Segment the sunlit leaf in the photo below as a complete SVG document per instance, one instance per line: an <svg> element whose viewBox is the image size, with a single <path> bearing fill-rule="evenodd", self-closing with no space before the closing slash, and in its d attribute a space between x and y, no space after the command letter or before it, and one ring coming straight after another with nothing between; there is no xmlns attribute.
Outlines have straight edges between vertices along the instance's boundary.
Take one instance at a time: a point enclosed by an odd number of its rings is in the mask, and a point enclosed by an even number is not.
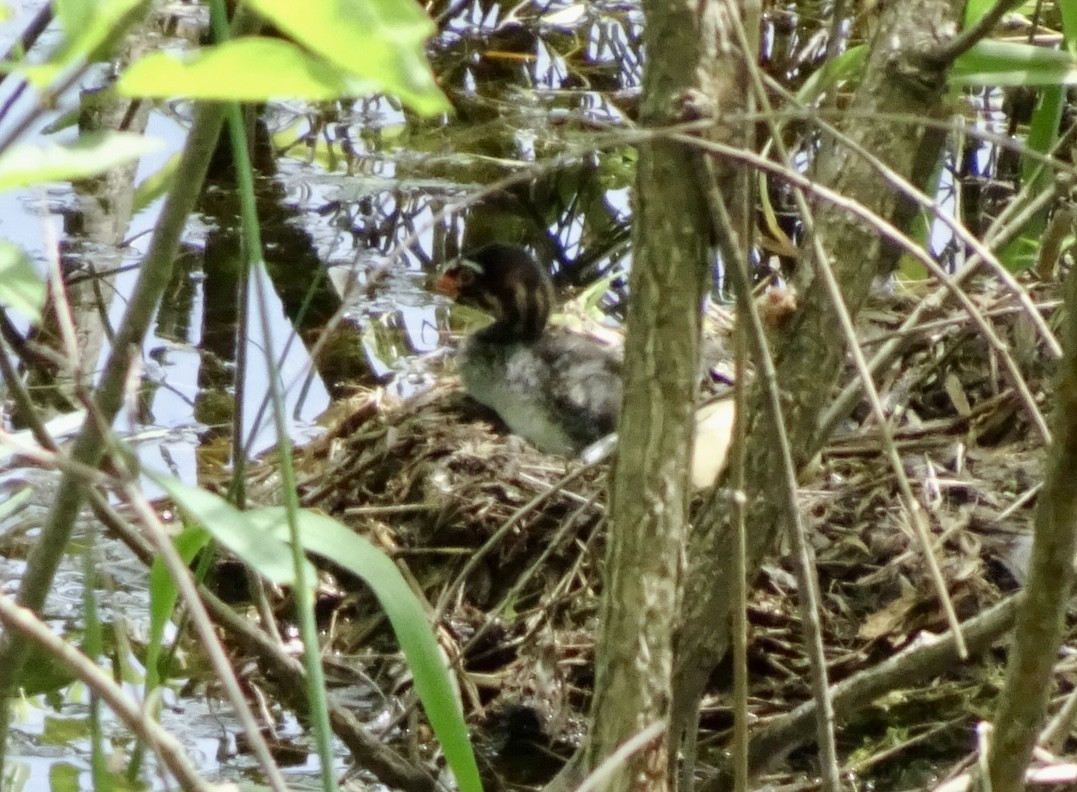
<svg viewBox="0 0 1077 792"><path fill-rule="evenodd" d="M158 98L186 97L209 100L264 101L276 98L292 97L319 101L371 93L377 90L376 82L350 75L289 42L278 39L251 37L238 39L184 54L158 52L149 55L130 66L117 82L117 90L124 95Z"/></svg>
<svg viewBox="0 0 1077 792"><path fill-rule="evenodd" d="M284 540L271 538L250 512L241 511L222 497L203 489L186 484L170 476L148 473L151 478L166 491L185 514L207 531L220 543L270 581L282 585L294 585L295 577L291 551ZM306 565L307 585L314 585L315 577L312 566Z"/></svg>
<svg viewBox="0 0 1077 792"><path fill-rule="evenodd" d="M71 32L67 49L74 53L92 58L101 56L101 50L113 42L119 41L126 32L127 28L136 21L148 10L150 3L144 0L88 0L87 4L92 10L83 27Z"/></svg>
<svg viewBox="0 0 1077 792"><path fill-rule="evenodd" d="M45 284L32 265L30 259L20 247L10 242L0 240L0 305L17 310L32 322L37 323L40 319L40 313L45 301L47 290Z"/></svg>
<svg viewBox="0 0 1077 792"><path fill-rule="evenodd" d="M0 155L0 191L41 183L82 179L97 175L137 159L147 153L162 148L162 141L132 133L116 132L89 133L71 144L22 144L12 147Z"/></svg>
<svg viewBox="0 0 1077 792"><path fill-rule="evenodd" d="M392 626L405 657L418 695L461 792L482 792L477 767L457 696L424 609L391 558L367 540L333 519L310 511L301 511L298 516L301 537L305 550L324 557L361 578L371 589ZM278 539L285 539L288 533L284 509L273 508L251 512L261 521L264 531Z"/></svg>
<svg viewBox="0 0 1077 792"><path fill-rule="evenodd" d="M950 81L957 86L982 85L1018 87L1077 85L1077 61L1070 53L1026 44L985 40L978 43L969 51L956 60Z"/></svg>
<svg viewBox="0 0 1077 792"><path fill-rule="evenodd" d="M326 0L310 3L299 3L294 0L250 0L249 5L298 42L332 63L361 78L375 82L378 90L394 95L420 113L429 114L449 110L449 104L435 82L423 48L425 41L436 29L418 3L409 0Z"/></svg>
<svg viewBox="0 0 1077 792"><path fill-rule="evenodd" d="M113 43L119 41L133 22L140 18L150 4L144 0L65 0L54 4L65 35L59 49L44 64L20 66L19 71L31 84L44 89L61 73L77 62L100 59L106 56Z"/></svg>
<svg viewBox="0 0 1077 792"><path fill-rule="evenodd" d="M94 7L94 0L53 0L52 7L55 16L66 35L72 36L84 29L91 23Z"/></svg>

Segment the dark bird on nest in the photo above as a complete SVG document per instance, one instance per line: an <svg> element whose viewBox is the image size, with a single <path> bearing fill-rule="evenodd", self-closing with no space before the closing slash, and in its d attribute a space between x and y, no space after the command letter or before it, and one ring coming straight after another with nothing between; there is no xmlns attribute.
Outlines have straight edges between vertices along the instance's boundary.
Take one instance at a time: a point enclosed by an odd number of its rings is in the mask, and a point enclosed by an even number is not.
<svg viewBox="0 0 1077 792"><path fill-rule="evenodd" d="M437 281L436 289L459 303L490 312L495 321L467 338L458 352L458 367L466 391L473 399L495 411L510 430L544 452L573 457L616 430L622 395L621 353L594 338L547 325L554 296L549 276L523 247L493 242L453 262ZM732 398L708 402L697 410L691 469L692 484L699 489L711 485L725 465L734 417Z"/></svg>
<svg viewBox="0 0 1077 792"><path fill-rule="evenodd" d="M482 309L495 317L493 323L469 336L458 351L458 367L466 391L477 401L495 411L513 433L522 436L543 452L575 457L588 445L615 431L622 393L620 354L593 338L548 325L554 292L547 274L527 251L515 245L495 243L483 247L454 262L438 279L437 289L462 304Z"/></svg>

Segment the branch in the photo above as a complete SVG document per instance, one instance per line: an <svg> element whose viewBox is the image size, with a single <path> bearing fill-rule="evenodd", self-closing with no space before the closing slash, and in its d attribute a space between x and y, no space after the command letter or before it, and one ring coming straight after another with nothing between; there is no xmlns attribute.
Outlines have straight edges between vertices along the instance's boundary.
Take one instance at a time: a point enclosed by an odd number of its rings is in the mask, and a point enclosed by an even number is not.
<svg viewBox="0 0 1077 792"><path fill-rule="evenodd" d="M948 67L990 33L1005 14L1020 4L1022 0L997 0L999 1L972 26L968 28L942 48L929 56L932 65L938 68Z"/></svg>
<svg viewBox="0 0 1077 792"><path fill-rule="evenodd" d="M845 719L880 696L900 687L918 683L954 668L956 659L956 641L951 631L930 642L918 642L886 660L833 686L830 691L836 717ZM751 771L757 774L813 738L817 704L814 700L802 704L791 712L769 723L752 737L749 756ZM1021 595L1016 594L996 604L983 613L964 622L960 626L971 656L987 651L995 641L1012 627ZM728 777L723 775L704 787L703 792L715 792L727 788Z"/></svg>
<svg viewBox="0 0 1077 792"><path fill-rule="evenodd" d="M118 717L143 741L151 747L164 766L168 768L182 788L191 792L209 792L211 785L201 778L179 742L150 717L97 665L50 629L30 610L16 605L12 598L0 594L0 621L9 630L18 632L57 660L66 669L72 672L102 699Z"/></svg>

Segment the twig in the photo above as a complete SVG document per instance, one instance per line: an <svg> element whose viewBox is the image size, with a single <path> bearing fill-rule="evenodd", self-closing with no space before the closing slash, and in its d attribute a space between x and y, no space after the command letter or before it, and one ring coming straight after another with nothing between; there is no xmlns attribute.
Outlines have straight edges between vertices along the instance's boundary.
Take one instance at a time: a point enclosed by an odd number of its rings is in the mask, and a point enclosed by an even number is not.
<svg viewBox="0 0 1077 792"><path fill-rule="evenodd" d="M593 792L593 790L603 788L605 784L626 760L653 740L661 739L666 729L666 722L658 721L651 724L623 743L596 767L576 788L576 792Z"/></svg>
<svg viewBox="0 0 1077 792"><path fill-rule="evenodd" d="M733 525L733 616L732 635L734 690L734 739L733 744L734 786L736 792L747 792L749 785L749 771L748 754L749 738L748 621L746 470L747 431L746 426L748 395L746 383L747 353L746 329L739 323L734 334L736 370L735 393L736 404L731 466Z"/></svg>
<svg viewBox="0 0 1077 792"><path fill-rule="evenodd" d="M768 416L780 456L785 485L781 490L788 533L793 544L797 562L798 598L804 630L804 641L811 662L813 697L819 704L815 721L821 761L828 790L839 790L836 752L833 729L833 709L830 700L818 613L817 582L805 539L797 498L796 470L785 427L773 360L766 346L764 329L751 297L750 282L746 269L746 259L736 243L731 221L720 196L712 190L709 199L717 225L719 242L737 293L738 309L747 320L757 367L761 371Z"/></svg>
<svg viewBox="0 0 1077 792"><path fill-rule="evenodd" d="M199 596L213 620L233 638L240 647L256 656L266 666L266 675L293 710L301 714L306 712L307 702L302 692L305 687L305 673L301 664L247 618L240 615L204 586L198 588ZM423 769L408 762L370 734L354 714L342 706L330 704L330 717L334 731L351 753L357 764L374 775L384 784L411 792L435 792L439 785ZM153 562L155 550L140 532L134 530L95 492L90 497L101 500L96 515L147 565Z"/></svg>
<svg viewBox="0 0 1077 792"><path fill-rule="evenodd" d="M1026 599L1020 610L1007 665L1006 680L995 716L994 740L989 758L992 787L1002 792L1023 788L1024 776L1046 708L1056 654L1061 644L1068 604L1074 581L1073 557L1077 543L1077 490L1074 486L1073 470L1077 463L1077 323L1070 321L1065 328L1065 355L1056 375L1054 425L1057 440L1049 447L1044 472L1044 485L1037 502L1028 577L1024 589ZM1077 275L1071 271L1065 282L1065 304L1070 317L1077 311Z"/></svg>
<svg viewBox="0 0 1077 792"><path fill-rule="evenodd" d="M883 236L899 246L936 275L943 274L942 280L952 295L964 304L968 304L968 297L953 285L954 279L942 273L938 266L926 252L911 242L900 230L865 206L811 180L789 167L771 162L753 153L715 142L677 134L676 139L686 142L695 141L695 145L726 157L747 162L756 167L783 176L793 187L816 195L868 222ZM1049 437L1047 424L1029 389L1016 369L1014 386L1022 396L1022 404L1043 435ZM1001 342L991 330L987 329L986 340L1000 346L995 349L1008 364L1017 367L1010 357L1007 362ZM1052 351L1059 345L1050 329L1045 329L1046 335L1041 334ZM1046 328L1043 318L1032 304L1033 324ZM1017 285L1017 291L1024 295L1017 298L1031 305L1027 294ZM975 309L969 317L976 321Z"/></svg>
<svg viewBox="0 0 1077 792"><path fill-rule="evenodd" d="M1036 743L1056 753L1062 750L1064 742L1072 732L1072 727L1077 718L1077 690L1071 690L1063 705L1042 731Z"/></svg>
<svg viewBox="0 0 1077 792"><path fill-rule="evenodd" d="M144 525L150 541L185 603L192 622L200 639L201 647L206 654L228 701L233 707L269 786L278 792L287 792L288 786L270 751L264 736L248 704L227 654L199 596L191 571L180 557L159 518L135 481L127 481L122 488L127 502Z"/></svg>
<svg viewBox="0 0 1077 792"><path fill-rule="evenodd" d="M504 538L523 517L538 508L543 502L589 470L594 465L582 465L555 482L548 488L538 493L509 516L505 521L483 545L477 549L451 584L446 586L439 597L435 610L435 621L441 618L457 588L462 586L466 579L486 557Z"/></svg>
<svg viewBox="0 0 1077 792"><path fill-rule="evenodd" d="M1025 308L1031 321L1055 358L1061 358L1062 349L1054 333L1032 303L1026 291L1007 268L1000 262L987 243L981 240L950 214L941 210L938 202L891 168L856 141L851 139L835 126L817 118L816 123L821 129L862 158L876 170L881 177L924 210L930 213L939 220L987 266ZM929 256L925 264L933 273L939 267ZM1045 157L1041 164L1056 165L1056 161ZM1058 188L1052 183L1046 189L1052 192ZM1077 126L1066 135L1077 134ZM774 83L768 79L768 86L773 89ZM1054 151L1063 150L1057 144Z"/></svg>
<svg viewBox="0 0 1077 792"><path fill-rule="evenodd" d="M918 304L894 334L899 337L886 342L876 353L869 363L869 370L875 373L891 362L904 346L902 335L917 327L921 319L926 313L938 309L943 303L951 288L949 284L944 284ZM999 230L997 234L987 236L985 243L991 247L996 247L1006 244L1016 233L1025 218L1030 217L1050 205L1056 197L1053 189L1038 194L1027 203L1021 202L1021 195L1004 211L995 225ZM821 422L823 436L828 436L851 410L860 393L860 381L856 379L848 384L825 412ZM951 279L953 284L958 285L975 274L983 260L975 254Z"/></svg>
<svg viewBox="0 0 1077 792"><path fill-rule="evenodd" d="M997 237L984 242L948 213L940 211L938 201L925 193L887 165L857 141L850 139L841 129L826 121L821 115L813 114L807 119L862 158L876 170L880 176L925 211L930 212L952 233L974 253L964 269L976 262L986 264L1029 313L1029 318L1047 344L1052 356L1059 359L1063 351L1052 330L1034 308L1025 291L1006 267L1005 268L991 250L1005 244ZM1034 156L1022 148L1021 156L1030 156L1040 166L1049 166L1072 177L1077 177L1077 169L1065 166L1055 158L1045 155ZM771 78L766 77L767 88L788 102L797 103L797 98ZM1065 151L1069 141L1077 134L1077 127L1072 127L1056 143L1051 152ZM916 118L913 124L952 132L952 124L933 123L928 119ZM1046 187L1036 184L1037 190L1054 193L1059 187L1052 182ZM880 122L901 120L888 116L877 118ZM1001 227L1001 217L992 227ZM1003 215L1010 215L1009 206ZM1029 189L1027 185L1022 195Z"/></svg>
<svg viewBox="0 0 1077 792"><path fill-rule="evenodd" d="M747 425L749 397L748 381L749 347L748 330L743 321L734 325L735 384L734 433L731 450L731 480L732 577L731 591L732 609L731 639L734 686L733 696L734 726L732 760L735 792L748 792L750 784L749 767L749 701L750 685L748 661L749 637L748 601L749 595L747 533ZM747 30L738 30L747 66L754 71L759 61L756 42L760 41L759 23L761 11L760 3L744 3L744 19L751 22ZM741 231L746 246L755 230L752 179L746 168L738 176L738 193L742 192ZM833 14L829 47L836 47L842 1L838 0L830 9ZM754 124L746 124L744 146L754 150L758 144ZM749 90L746 97L747 109L758 109L758 98ZM697 698L691 724L698 724L701 699ZM696 756L697 727L690 732L693 743L691 757ZM686 773L686 786L695 780Z"/></svg>
<svg viewBox="0 0 1077 792"><path fill-rule="evenodd" d="M189 760L178 740L142 711L104 671L40 621L31 610L18 606L9 596L0 593L0 620L11 630L18 632L57 659L64 668L70 671L99 695L119 718L143 741L150 745L163 764L169 769L183 789L201 792L211 792L212 786L201 778L198 771Z"/></svg>
<svg viewBox="0 0 1077 792"><path fill-rule="evenodd" d="M948 67L990 33L1006 13L1020 4L1022 0L998 0L998 2L973 25L929 57L933 66L940 69Z"/></svg>
<svg viewBox="0 0 1077 792"><path fill-rule="evenodd" d="M482 638L500 615L510 604L518 601L519 595L526 585L538 571L544 569L546 560L560 545L562 540L575 526L577 516L594 505L598 497L602 494L600 490L596 490L589 499L582 504L567 518L562 521L556 533L548 539L542 551L519 576L496 605L487 612L483 622L460 651L459 658L461 663L469 650Z"/></svg>
<svg viewBox="0 0 1077 792"><path fill-rule="evenodd" d="M55 451L57 447L40 417L23 381L11 361L8 351L6 342L0 336L0 376L15 403L15 414L30 430L37 443L43 448L49 451Z"/></svg>
<svg viewBox="0 0 1077 792"><path fill-rule="evenodd" d="M956 657L956 643L952 631L939 637L915 643L888 659L833 686L830 692L838 717L846 718L885 693L954 669ZM812 737L816 702L809 701L757 731L752 739L750 748L752 769L758 772L778 761ZM1011 629L1022 594L1014 594L979 615L963 622L961 626L970 654L978 654L987 650L995 640Z"/></svg>
<svg viewBox="0 0 1077 792"><path fill-rule="evenodd" d="M89 415L72 448L71 459L95 466L104 453L103 440L97 421L100 417L109 425L122 405L124 383L134 354L139 350L171 273L173 258L188 215L195 204L223 119L223 108L209 103L200 106L178 168L186 177L175 182L159 218L153 238L94 396L99 410ZM33 610L40 610L50 589L84 496L84 484L74 475L65 471L39 539L29 556L18 594L19 603ZM28 655L29 646L22 634L8 633L0 643L0 756L6 741L10 712L10 696ZM236 27L249 25L254 18L247 14L236 14ZM19 134L16 126L7 137Z"/></svg>
<svg viewBox="0 0 1077 792"><path fill-rule="evenodd" d="M862 774L866 770L880 763L888 760L902 752L910 748L924 743L945 731L952 728L968 718L965 714L936 725L913 737L903 740L898 744L890 746L861 760L845 768L846 773L850 775Z"/></svg>

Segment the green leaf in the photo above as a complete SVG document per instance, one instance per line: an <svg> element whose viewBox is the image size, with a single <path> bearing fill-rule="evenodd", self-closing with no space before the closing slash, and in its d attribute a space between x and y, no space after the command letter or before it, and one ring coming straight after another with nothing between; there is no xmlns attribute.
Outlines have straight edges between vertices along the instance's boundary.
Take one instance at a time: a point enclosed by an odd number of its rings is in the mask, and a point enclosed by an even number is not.
<svg viewBox="0 0 1077 792"><path fill-rule="evenodd" d="M991 9L996 4L997 0L967 0L965 11L964 27L967 28L973 25L981 19L987 11Z"/></svg>
<svg viewBox="0 0 1077 792"><path fill-rule="evenodd" d="M5 519L14 514L28 502L32 496L33 492L30 486L26 486L12 494L8 494L6 500L0 503L0 519Z"/></svg>
<svg viewBox="0 0 1077 792"><path fill-rule="evenodd" d="M17 310L34 323L40 322L41 310L45 302L47 291L46 286L33 267L29 258L21 248L13 243L0 240L0 304Z"/></svg>
<svg viewBox="0 0 1077 792"><path fill-rule="evenodd" d="M1071 56L1077 57L1077 3L1071 2L1061 2L1057 5L1061 16L1065 44Z"/></svg>
<svg viewBox="0 0 1077 792"><path fill-rule="evenodd" d="M812 74L796 94L799 101L805 104L813 104L825 91L830 90L833 85L857 77L862 73L868 52L867 46L859 45L850 48L835 58L826 62L823 68Z"/></svg>
<svg viewBox="0 0 1077 792"><path fill-rule="evenodd" d="M145 0L87 0L86 5L92 12L83 20L82 26L74 30L68 31L68 43L64 49L75 55L81 55L91 60L101 57L104 50L111 50L111 44L120 40L125 34L128 28L148 10L150 3Z"/></svg>
<svg viewBox="0 0 1077 792"><path fill-rule="evenodd" d="M158 686L160 677L158 663L164 639L165 628L172 617L178 597L178 589L163 561L159 558L155 558L151 566L149 578L150 622L146 651L146 669L145 698L149 699L149 693ZM206 547L211 540L209 533L204 528L186 528L174 541L177 552L183 561L188 564L192 561L199 551Z"/></svg>
<svg viewBox="0 0 1077 792"><path fill-rule="evenodd" d="M299 511L300 536L305 550L324 557L357 575L371 588L392 626L412 674L415 688L461 792L481 792L478 770L457 696L423 607L392 560L383 551L336 520L310 511ZM273 538L284 539L288 534L285 511L280 507L251 512Z"/></svg>
<svg viewBox="0 0 1077 792"><path fill-rule="evenodd" d="M1026 44L985 40L979 42L956 61L951 76L951 83L959 86L982 85L1018 87L1077 85L1077 60L1070 53Z"/></svg>
<svg viewBox="0 0 1077 792"><path fill-rule="evenodd" d="M1046 156L1051 152L1057 142L1062 115L1065 104L1065 90L1060 86L1049 86L1040 91L1038 101L1029 124L1029 132L1026 144L1026 150ZM1051 176L1041 160L1027 158L1023 165L1023 175L1026 180L1031 180L1038 172L1041 181L1039 189L1045 189Z"/></svg>
<svg viewBox="0 0 1077 792"><path fill-rule="evenodd" d="M1037 264L1040 250L1040 236L1045 223L1042 216L1034 216L1024 227L1021 234L1007 244L998 254L999 261L1010 271L1016 273L1031 269Z"/></svg>
<svg viewBox="0 0 1077 792"><path fill-rule="evenodd" d="M179 152L169 158L160 168L149 175L137 185L132 202L132 213L137 214L159 198L163 197L173 185L181 156Z"/></svg>
<svg viewBox="0 0 1077 792"><path fill-rule="evenodd" d="M144 0L59 0L53 4L65 34L63 42L57 52L51 55L46 63L33 66L22 66L19 70L29 82L39 88L45 88L63 72L77 62L91 61L104 57L114 43L124 35L128 27L141 16L149 4Z"/></svg>
<svg viewBox="0 0 1077 792"><path fill-rule="evenodd" d="M295 585L295 576L291 552L284 539L274 539L266 533L262 524L253 516L255 512L241 511L223 498L206 490L186 484L173 477L146 472L165 491L188 516L212 535L215 539L271 582L283 585ZM316 579L313 568L309 563L306 567L306 584L313 586Z"/></svg>
<svg viewBox="0 0 1077 792"><path fill-rule="evenodd" d="M55 16L59 22L62 29L68 37L76 35L90 24L93 16L94 4L93 0L53 0L53 9Z"/></svg>
<svg viewBox="0 0 1077 792"><path fill-rule="evenodd" d="M0 155L0 191L46 182L76 180L97 175L137 159L147 153L158 149L163 145L161 141L133 133L117 132L96 132L85 135L72 144L22 144L12 147Z"/></svg>
<svg viewBox="0 0 1077 792"><path fill-rule="evenodd" d="M186 54L152 53L128 68L117 83L117 91L128 96L160 98L185 97L207 100L266 101L275 98L293 97L317 101L368 94L377 90L376 82L353 76L284 40L250 37L234 40Z"/></svg>
<svg viewBox="0 0 1077 792"><path fill-rule="evenodd" d="M324 58L358 77L375 82L380 90L396 96L421 114L432 114L450 109L450 105L435 82L424 51L425 40L435 31L435 26L419 5L411 0L324 0L302 3L291 0L250 0L249 5L297 42Z"/></svg>
<svg viewBox="0 0 1077 792"><path fill-rule="evenodd" d="M1038 192L1047 188L1054 176L1054 169L1043 159L1055 148L1067 91L1061 86L1049 86L1040 89L1037 103L1031 118L1022 161L1022 177L1028 187ZM1018 235L999 251L999 259L1011 272L1020 272L1038 263L1041 240L1047 225L1048 210L1042 209L1026 219ZM1041 158L1033 158L1032 153L1041 154Z"/></svg>

